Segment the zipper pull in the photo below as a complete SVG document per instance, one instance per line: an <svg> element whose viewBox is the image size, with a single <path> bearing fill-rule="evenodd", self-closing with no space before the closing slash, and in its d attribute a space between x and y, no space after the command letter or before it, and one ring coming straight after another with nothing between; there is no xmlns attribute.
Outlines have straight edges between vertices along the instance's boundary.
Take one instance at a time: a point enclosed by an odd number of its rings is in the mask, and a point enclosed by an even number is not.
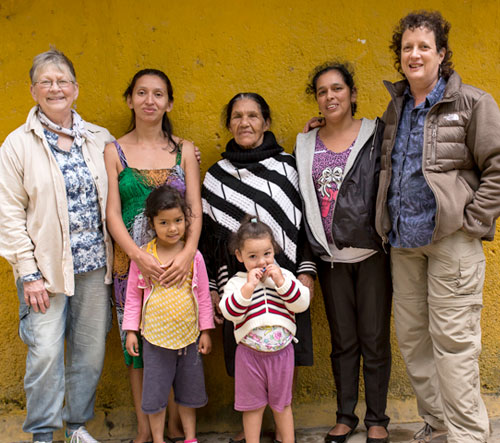
<svg viewBox="0 0 500 443"><path fill-rule="evenodd" d="M388 252L386 248L386 246L388 242L388 238L384 236L382 239L382 243L383 249L386 255Z"/></svg>
<svg viewBox="0 0 500 443"><path fill-rule="evenodd" d="M437 126L435 123L432 128L431 139L431 163L433 166L436 162L436 153L437 145L436 141L437 137Z"/></svg>

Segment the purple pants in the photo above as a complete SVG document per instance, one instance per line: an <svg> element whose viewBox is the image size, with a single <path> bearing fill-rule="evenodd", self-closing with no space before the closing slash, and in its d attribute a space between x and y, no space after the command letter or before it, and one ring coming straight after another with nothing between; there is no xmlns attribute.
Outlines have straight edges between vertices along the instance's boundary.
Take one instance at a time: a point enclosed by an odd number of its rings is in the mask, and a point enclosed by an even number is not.
<svg viewBox="0 0 500 443"><path fill-rule="evenodd" d="M244 345L239 344L236 349L235 366L235 411L250 411L258 409L268 404L274 411L281 412L292 402L292 388L294 369L294 347L290 344L285 348L275 352L262 352L254 350Z"/></svg>

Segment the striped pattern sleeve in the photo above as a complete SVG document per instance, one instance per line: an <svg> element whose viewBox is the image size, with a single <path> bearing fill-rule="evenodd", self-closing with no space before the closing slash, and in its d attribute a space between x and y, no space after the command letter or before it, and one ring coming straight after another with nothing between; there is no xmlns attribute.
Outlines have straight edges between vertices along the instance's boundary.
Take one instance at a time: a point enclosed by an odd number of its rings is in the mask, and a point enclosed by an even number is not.
<svg viewBox="0 0 500 443"><path fill-rule="evenodd" d="M217 291L218 293L218 288L217 284L215 280L210 279L209 281L209 285L210 291Z"/></svg>
<svg viewBox="0 0 500 443"><path fill-rule="evenodd" d="M219 306L224 317L228 320L236 324L242 322L244 317L248 310L252 302L252 298L248 299L244 298L241 292L241 286L246 282L241 278L235 277L230 279L225 286L223 296L220 302Z"/></svg>
<svg viewBox="0 0 500 443"><path fill-rule="evenodd" d="M299 265L297 269L297 274L307 274L311 275L315 277L317 273L316 263L313 261L309 261L305 260L298 264Z"/></svg>
<svg viewBox="0 0 500 443"><path fill-rule="evenodd" d="M292 273L282 268L282 271L285 281L283 285L276 289L278 294L280 295L285 304L286 308L292 312L298 313L303 312L309 307L310 297L309 289L300 283L300 281L296 279Z"/></svg>
<svg viewBox="0 0 500 443"><path fill-rule="evenodd" d="M298 242L298 249L297 260L298 266L296 271L296 275L305 274L311 275L314 279L317 274L317 270L314 253L313 252L306 233L305 226L306 221L304 219L300 228Z"/></svg>
<svg viewBox="0 0 500 443"><path fill-rule="evenodd" d="M228 281L229 274L227 265L224 265L219 268L217 276L217 283L216 281L217 286L220 290L221 293Z"/></svg>

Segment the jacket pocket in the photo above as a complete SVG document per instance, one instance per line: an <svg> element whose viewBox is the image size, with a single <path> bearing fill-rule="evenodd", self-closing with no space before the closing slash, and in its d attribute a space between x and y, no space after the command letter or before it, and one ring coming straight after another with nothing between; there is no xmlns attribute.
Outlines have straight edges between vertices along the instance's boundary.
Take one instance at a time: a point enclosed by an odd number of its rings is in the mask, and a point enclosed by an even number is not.
<svg viewBox="0 0 500 443"><path fill-rule="evenodd" d="M468 196L467 197L466 204L470 203L473 199L474 195L474 192L470 186L464 178L460 175L457 176L457 177L464 187L466 191Z"/></svg>

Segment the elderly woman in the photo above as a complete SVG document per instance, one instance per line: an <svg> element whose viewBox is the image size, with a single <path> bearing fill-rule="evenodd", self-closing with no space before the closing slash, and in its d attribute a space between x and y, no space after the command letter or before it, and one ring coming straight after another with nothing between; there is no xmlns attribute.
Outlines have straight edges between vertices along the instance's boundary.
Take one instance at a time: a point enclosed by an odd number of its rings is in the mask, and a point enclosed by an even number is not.
<svg viewBox="0 0 500 443"><path fill-rule="evenodd" d="M64 54L53 49L35 57L30 73L32 95L37 104L29 113L26 123L10 134L0 149L0 252L13 267L20 304L20 336L28 347L24 384L27 401L27 414L23 430L33 434L33 441L50 442L54 431L62 427L62 421L66 421L66 436L69 440L89 443L96 442L85 429L85 422L93 417L96 389L103 365L106 336L110 326L111 245L104 223L107 183L103 155L104 145L112 139L107 130L84 121L72 108L79 91L72 62ZM66 359L64 354L66 336Z"/></svg>
<svg viewBox="0 0 500 443"><path fill-rule="evenodd" d="M276 261L282 267L298 274L298 279L312 290L315 265L306 255L308 249L301 231L302 212L300 196L298 192L298 177L294 158L284 152L269 129L271 122L270 107L261 95L254 93L239 93L230 100L225 109L224 118L226 127L234 137L228 143L220 161L216 163L208 170L203 183L202 193L204 234L200 245L206 261L215 308L220 314L219 297L228 279L241 269L238 260L228 252L228 244L231 233L236 232L243 217L247 214L255 215L272 228L274 236L282 250L276 257ZM298 341L295 345L295 365L312 366L312 339L309 310L296 316ZM226 367L229 374L234 376L234 355L236 346L231 322L224 321L224 344ZM277 440L281 436L277 429Z"/></svg>
<svg viewBox="0 0 500 443"><path fill-rule="evenodd" d="M396 83L385 83L392 98L384 117L386 125L382 147L380 182L377 203L376 227L384 242L392 245L391 259L394 294L394 314L396 331L400 347L425 425L415 436L414 442L438 441L445 433L449 443L486 442L489 432L488 415L480 394L478 359L481 347L480 317L485 266L481 240L492 240L495 232L495 220L500 212L500 110L491 95L474 87L462 83L460 77L452 68L451 51L448 45L449 23L437 12L420 11L403 17L395 29L391 47L394 52L396 68L404 79Z"/></svg>

